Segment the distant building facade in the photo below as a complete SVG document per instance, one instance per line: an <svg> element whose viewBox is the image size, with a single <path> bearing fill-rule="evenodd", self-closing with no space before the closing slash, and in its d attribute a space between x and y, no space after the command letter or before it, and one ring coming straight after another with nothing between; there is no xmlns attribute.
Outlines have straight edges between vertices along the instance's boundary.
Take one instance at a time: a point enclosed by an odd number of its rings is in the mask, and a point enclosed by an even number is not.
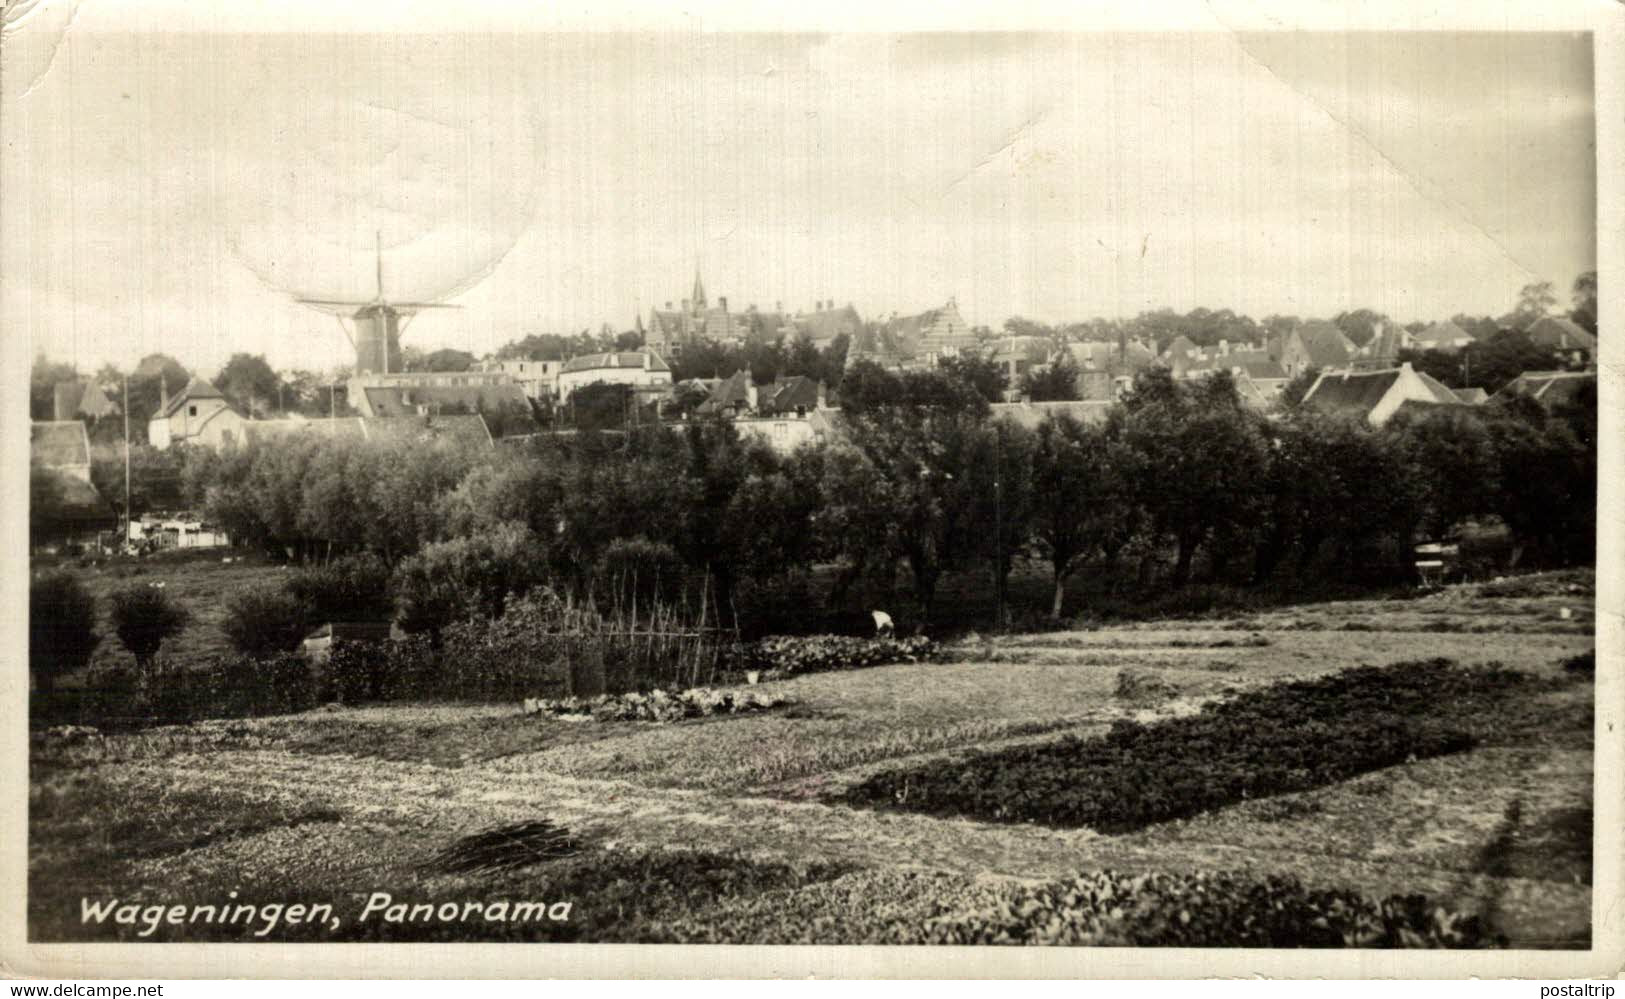
<svg viewBox="0 0 1625 999"><path fill-rule="evenodd" d="M612 352L583 355L571 359L562 366L557 381L558 402L566 403L574 391L585 386L599 383L631 386L641 396L663 396L670 393L672 386L672 374L669 366L657 351L647 349L642 351Z"/></svg>
<svg viewBox="0 0 1625 999"><path fill-rule="evenodd" d="M889 370L933 368L943 359L969 354L980 354L984 348L958 310L956 300L951 297L944 306L909 316L894 316L883 323L865 325L851 343L846 360L847 368L867 360Z"/></svg>
<svg viewBox="0 0 1625 999"><path fill-rule="evenodd" d="M148 442L154 448L165 449L175 444L196 444L216 448L242 442L244 438L244 426L248 421L233 408L217 388L201 378L193 377L179 393L165 401L148 423Z"/></svg>

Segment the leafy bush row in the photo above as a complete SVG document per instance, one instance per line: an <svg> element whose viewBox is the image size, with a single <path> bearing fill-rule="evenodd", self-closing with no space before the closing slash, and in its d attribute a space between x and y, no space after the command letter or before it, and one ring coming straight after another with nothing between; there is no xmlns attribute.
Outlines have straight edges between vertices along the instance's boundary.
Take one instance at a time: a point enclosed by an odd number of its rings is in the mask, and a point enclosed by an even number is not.
<svg viewBox="0 0 1625 999"><path fill-rule="evenodd" d="M1014 944L1209 947L1481 948L1506 945L1478 919L1433 905L1423 895L1395 895L1376 901L1349 890L1310 890L1293 877L1271 876L1261 880L1245 873L1133 874L1102 870L1042 885L1018 887L987 908L943 916L904 930L894 942L942 944Z"/></svg>
<svg viewBox="0 0 1625 999"><path fill-rule="evenodd" d="M1061 826L1088 826L1106 832L1123 832L1264 796L1321 787L1375 769L1470 748L1474 737L1450 723L1467 717L1526 680L1523 674L1497 667L1470 671L1438 659L1383 667L1361 667L1317 679L1280 684L1208 706L1198 714L1144 724L1120 720L1102 737L1024 746L875 775L846 793L851 803L1009 822L1031 821Z"/></svg>
<svg viewBox="0 0 1625 999"><path fill-rule="evenodd" d="M918 662L931 658L937 651L936 645L923 635L898 639L889 637L870 639L832 635L811 636L775 636L762 639L746 647L744 658L747 668L764 672L769 680L812 672L847 670L903 662Z"/></svg>
<svg viewBox="0 0 1625 999"><path fill-rule="evenodd" d="M786 696L749 691L733 691L710 688L693 688L670 692L658 689L647 693L631 693L585 698L572 697L556 700L527 699L524 706L527 713L576 716L585 715L596 721L647 721L666 722L722 714L734 714L769 710L796 703Z"/></svg>

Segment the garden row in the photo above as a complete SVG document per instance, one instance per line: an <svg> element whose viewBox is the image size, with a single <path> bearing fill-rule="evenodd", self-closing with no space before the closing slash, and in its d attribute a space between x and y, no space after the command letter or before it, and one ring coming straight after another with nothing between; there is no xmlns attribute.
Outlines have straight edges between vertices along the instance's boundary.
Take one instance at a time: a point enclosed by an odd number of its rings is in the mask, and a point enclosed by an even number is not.
<svg viewBox="0 0 1625 999"><path fill-rule="evenodd" d="M1499 667L1468 669L1439 659L1380 667L1359 667L1326 677L1274 685L1207 706L1199 714L1147 723L1118 721L1105 736L1017 747L877 774L846 793L849 803L1004 822L1033 822L1119 833L1265 796L1317 788L1386 766L1467 749L1475 742L1466 720L1529 682L1528 675Z"/></svg>

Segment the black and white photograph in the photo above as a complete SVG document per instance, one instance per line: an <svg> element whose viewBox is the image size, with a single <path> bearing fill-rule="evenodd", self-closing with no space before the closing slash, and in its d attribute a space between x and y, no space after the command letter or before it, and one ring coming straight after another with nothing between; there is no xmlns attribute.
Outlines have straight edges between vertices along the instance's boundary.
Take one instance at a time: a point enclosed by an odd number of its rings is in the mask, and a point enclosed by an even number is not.
<svg viewBox="0 0 1625 999"><path fill-rule="evenodd" d="M1619 972L1619 524L1615 372L1619 224L1617 124L1619 5L1539 19L1308 18L1224 4L1017 22L980 13L708 16L674 7L595 17L503 7L7 0L0 46L0 312L6 361L8 831L16 845L11 966L91 978L117 960L164 978L193 959L235 978L308 972L255 961L295 943L313 964L376 943L354 976L387 976L434 944L525 944L490 959L543 975L537 954L683 958L684 950L569 945L727 944L719 961L803 945L761 975L920 975L1037 974L1039 956L1198 978L1244 948L1252 975L1292 950L1366 953L1349 975L1430 975L1400 953L1465 951L1509 977L1517 966Z"/></svg>

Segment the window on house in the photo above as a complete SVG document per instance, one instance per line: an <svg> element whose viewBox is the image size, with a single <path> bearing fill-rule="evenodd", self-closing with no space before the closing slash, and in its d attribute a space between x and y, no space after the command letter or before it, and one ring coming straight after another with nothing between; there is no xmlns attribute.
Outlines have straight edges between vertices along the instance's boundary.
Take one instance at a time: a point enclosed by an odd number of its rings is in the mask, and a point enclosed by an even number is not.
<svg viewBox="0 0 1625 999"><path fill-rule="evenodd" d="M188 408L188 415L194 417L198 415L197 405L190 405Z"/></svg>

